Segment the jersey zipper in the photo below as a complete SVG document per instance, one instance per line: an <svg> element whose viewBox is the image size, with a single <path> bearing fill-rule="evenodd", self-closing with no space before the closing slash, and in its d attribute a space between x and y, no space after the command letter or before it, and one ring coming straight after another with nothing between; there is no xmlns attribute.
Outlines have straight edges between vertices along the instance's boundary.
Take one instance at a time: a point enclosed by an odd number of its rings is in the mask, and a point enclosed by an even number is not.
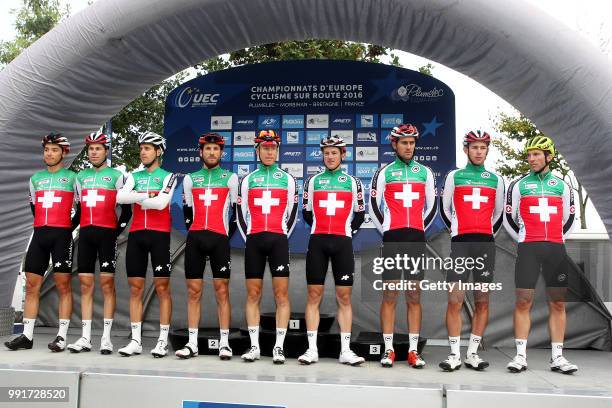
<svg viewBox="0 0 612 408"><path fill-rule="evenodd" d="M206 207L205 214L205 222L204 229L207 230L208 228L208 222L209 206L204 206ZM210 189L211 177L211 170L209 169L207 170L208 174L208 179L207 188ZM212 195L212 191L211 189L211 193Z"/></svg>

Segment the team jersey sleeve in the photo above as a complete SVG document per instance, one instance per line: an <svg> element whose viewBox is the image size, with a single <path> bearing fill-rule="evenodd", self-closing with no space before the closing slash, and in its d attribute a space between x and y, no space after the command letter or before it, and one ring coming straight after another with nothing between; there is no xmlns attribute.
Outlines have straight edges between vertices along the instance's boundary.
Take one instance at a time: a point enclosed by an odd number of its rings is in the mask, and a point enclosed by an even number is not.
<svg viewBox="0 0 612 408"><path fill-rule="evenodd" d="M286 210L287 222L287 236L290 236L296 224L297 218L297 213L299 200L297 183L294 177L288 174L288 202Z"/></svg>
<svg viewBox="0 0 612 408"><path fill-rule="evenodd" d="M116 235L119 236L123 231L126 227L130 220L132 216L132 208L130 204L120 204L120 214L118 218L116 230ZM116 190L119 192L124 185L126 180L126 176L122 174L117 178L115 186Z"/></svg>
<svg viewBox="0 0 612 408"><path fill-rule="evenodd" d="M184 177L183 182L183 211L185 226L188 231L193 221L193 195L192 191L193 183L190 175L189 174Z"/></svg>
<svg viewBox="0 0 612 408"><path fill-rule="evenodd" d="M236 174L232 173L228 182L229 194L230 200L230 204L236 204L238 195L239 183L238 177Z"/></svg>
<svg viewBox="0 0 612 408"><path fill-rule="evenodd" d="M503 178L499 175L497 175L498 181L496 190L495 207L492 220L493 234L495 235L499 230L503 222L504 211L505 191L505 187Z"/></svg>
<svg viewBox="0 0 612 408"><path fill-rule="evenodd" d="M312 226L313 222L313 213L312 200L314 188L313 178L316 176L312 176L307 179L304 185L303 199L302 204L302 216L304 220L308 225Z"/></svg>
<svg viewBox="0 0 612 408"><path fill-rule="evenodd" d="M504 227L514 240L518 241L519 237L519 232L520 230L518 209L520 201L520 192L518 184L520 179L512 182L508 188L506 195L505 204Z"/></svg>
<svg viewBox="0 0 612 408"><path fill-rule="evenodd" d="M30 207L33 217L35 214L35 205L34 201L36 197L35 194L35 189L32 182L31 178L30 177L29 184L29 199Z"/></svg>
<svg viewBox="0 0 612 408"><path fill-rule="evenodd" d="M133 175L129 174L124 184L117 194L117 204L128 204L139 203L148 198L148 194L143 192L138 192L134 191L135 181Z"/></svg>
<svg viewBox="0 0 612 408"><path fill-rule="evenodd" d="M248 223L250 220L250 216L248 206L248 191L249 175L246 175L241 181L239 185L237 204L238 216L237 215L238 223L238 228L243 238L246 243L246 238L248 231Z"/></svg>
<svg viewBox="0 0 612 408"><path fill-rule="evenodd" d="M352 185L353 207L353 216L351 222L351 230L353 235L357 233L358 230L363 223L365 218L365 205L363 197L363 187L361 181L357 178L351 176Z"/></svg>
<svg viewBox="0 0 612 408"><path fill-rule="evenodd" d="M156 197L144 199L141 203L142 209L164 210L169 204L175 189L176 185L176 174L170 174L165 177L163 182L162 189Z"/></svg>
<svg viewBox="0 0 612 408"><path fill-rule="evenodd" d="M381 206L383 200L385 188L385 184L384 167L382 169L378 169L371 182L370 191L370 202L368 208L371 219L378 231L383 235L383 229L382 225L384 221L384 215Z"/></svg>
<svg viewBox="0 0 612 408"><path fill-rule="evenodd" d="M424 229L426 230L430 227L434 220L437 212L437 204L438 200L436 196L435 179L432 171L426 166L427 176L426 181L425 192L426 196L424 213L423 217L424 223Z"/></svg>
<svg viewBox="0 0 612 408"><path fill-rule="evenodd" d="M441 217L444 223L449 230L451 229L453 209L453 199L455 186L454 183L454 175L456 170L452 170L454 171L449 172L445 178L444 186L443 191L440 197L440 211ZM502 201L503 199L503 191L502 193Z"/></svg>
<svg viewBox="0 0 612 408"><path fill-rule="evenodd" d="M563 202L563 238L565 239L572 231L574 226L575 216L575 208L573 191L571 187L563 180L564 185L563 196L562 198Z"/></svg>
<svg viewBox="0 0 612 408"><path fill-rule="evenodd" d="M80 222L81 212L80 193L77 186L78 182L76 175L75 174L73 183L74 195L73 202L74 208L74 212L72 216L71 223L71 230L73 231L79 226Z"/></svg>

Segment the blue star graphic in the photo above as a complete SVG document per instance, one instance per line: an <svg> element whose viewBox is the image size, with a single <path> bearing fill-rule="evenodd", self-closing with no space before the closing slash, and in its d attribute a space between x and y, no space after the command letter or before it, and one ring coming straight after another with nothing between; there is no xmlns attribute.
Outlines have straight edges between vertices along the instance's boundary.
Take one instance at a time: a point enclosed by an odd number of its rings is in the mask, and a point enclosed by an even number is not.
<svg viewBox="0 0 612 408"><path fill-rule="evenodd" d="M434 116L431 122L426 123L422 123L422 124L425 128L424 132L422 133L421 137L424 137L430 134L435 137L436 135L436 130L444 124L445 123L439 122L437 120L437 116Z"/></svg>

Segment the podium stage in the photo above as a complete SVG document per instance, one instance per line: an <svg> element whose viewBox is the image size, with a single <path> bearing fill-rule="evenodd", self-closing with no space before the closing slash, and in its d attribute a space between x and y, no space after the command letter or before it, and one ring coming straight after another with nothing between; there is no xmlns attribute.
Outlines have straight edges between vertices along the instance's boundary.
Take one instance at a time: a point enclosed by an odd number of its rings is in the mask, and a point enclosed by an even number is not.
<svg viewBox="0 0 612 408"><path fill-rule="evenodd" d="M154 359L149 353L155 342L155 338L143 338L143 355L123 358L115 351L127 343L127 331L113 338L115 353L109 356L100 355L97 351L100 336L94 336L94 351L80 354L50 352L45 345L56 335L54 330L37 328L34 350L15 352L0 348L0 387L69 387L68 401L52 403L52 407L145 407L149 408L182 407L184 400L260 406L301 407L368 407L399 404L426 407L449 408L480 405L498 408L516 408L553 406L557 408L612 407L612 353L586 350L566 350L567 357L581 368L574 376L550 372L547 363L551 350L533 349L528 350L529 371L519 374L510 374L504 367L514 353L513 349L488 349L480 354L492 364L486 371L478 372L464 368L449 374L440 370L437 364L448 354L448 347L427 345L423 356L428 365L422 370L411 369L404 361L396 361L394 368L384 369L376 362L367 362L361 367L343 366L334 359L325 358L310 366L302 366L294 359L288 359L285 365L273 365L269 356L255 363L243 363L238 355L244 350L234 350L235 356L231 361L220 361L216 356L200 356L187 360L178 360L173 353L162 359ZM6 393L0 399L0 407L41 407L47 404L22 402L7 402ZM77 340L79 333L71 330L69 341ZM186 403L185 407L212 406Z"/></svg>

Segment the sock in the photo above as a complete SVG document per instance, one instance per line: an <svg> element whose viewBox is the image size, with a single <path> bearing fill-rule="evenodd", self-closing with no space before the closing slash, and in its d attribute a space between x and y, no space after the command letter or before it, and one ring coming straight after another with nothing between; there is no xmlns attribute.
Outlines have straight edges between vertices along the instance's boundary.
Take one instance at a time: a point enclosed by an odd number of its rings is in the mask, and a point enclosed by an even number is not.
<svg viewBox="0 0 612 408"><path fill-rule="evenodd" d="M255 346L255 347L259 348L259 326L248 326L249 335L251 343L251 346Z"/></svg>
<svg viewBox="0 0 612 408"><path fill-rule="evenodd" d="M103 327L103 332L102 337L105 338L110 339L110 335L113 322L113 319L106 319L105 317Z"/></svg>
<svg viewBox="0 0 612 408"><path fill-rule="evenodd" d="M278 347L283 348L284 340L286 335L287 329L277 328L276 331L276 337L275 348Z"/></svg>
<svg viewBox="0 0 612 408"><path fill-rule="evenodd" d="M340 333L341 339L341 353L345 351L351 350L350 349L350 344L351 334L350 332L348 333Z"/></svg>
<svg viewBox="0 0 612 408"><path fill-rule="evenodd" d="M189 343L196 346L198 345L198 328L189 328L188 331L189 338L188 343Z"/></svg>
<svg viewBox="0 0 612 408"><path fill-rule="evenodd" d="M318 351L317 344L317 331L307 331L308 347L309 349L314 351Z"/></svg>
<svg viewBox="0 0 612 408"><path fill-rule="evenodd" d="M91 340L91 333L92 321L90 320L82 320L82 337L86 338L87 340Z"/></svg>
<svg viewBox="0 0 612 408"><path fill-rule="evenodd" d="M468 345L467 353L468 355L472 354L476 354L479 346L481 342L481 336L479 336L472 334L471 333Z"/></svg>
<svg viewBox="0 0 612 408"><path fill-rule="evenodd" d="M420 333L409 333L409 351L416 351L418 346L419 334Z"/></svg>
<svg viewBox="0 0 612 408"><path fill-rule="evenodd" d="M229 329L220 329L220 342L219 346L222 347L229 347L229 339L228 341L229 335Z"/></svg>
<svg viewBox="0 0 612 408"><path fill-rule="evenodd" d="M70 319L59 319L59 324L58 333L57 335L62 337L65 341L67 337L67 333L69 326Z"/></svg>
<svg viewBox="0 0 612 408"><path fill-rule="evenodd" d="M169 330L170 325L164 325L160 324L160 332L159 339L157 340L162 340L167 343Z"/></svg>
<svg viewBox="0 0 612 408"><path fill-rule="evenodd" d="M461 355L460 354L460 336L448 336L451 353L457 356Z"/></svg>
<svg viewBox="0 0 612 408"><path fill-rule="evenodd" d="M23 334L30 340L34 339L33 338L33 333L36 319L32 319L24 318L23 321L24 328L23 330Z"/></svg>
<svg viewBox="0 0 612 408"><path fill-rule="evenodd" d="M556 343L554 342L552 343L551 344L552 358L553 360L558 357L562 355L563 347L563 343Z"/></svg>
<svg viewBox="0 0 612 408"><path fill-rule="evenodd" d="M383 338L385 347L385 351L388 350L394 350L393 343L393 333L389 333L387 334L383 333Z"/></svg>
<svg viewBox="0 0 612 408"><path fill-rule="evenodd" d="M515 342L517 350L517 354L521 355L525 357L526 357L526 351L527 339L515 339Z"/></svg>
<svg viewBox="0 0 612 408"><path fill-rule="evenodd" d="M132 340L134 340L141 344L141 322L131 322Z"/></svg>

